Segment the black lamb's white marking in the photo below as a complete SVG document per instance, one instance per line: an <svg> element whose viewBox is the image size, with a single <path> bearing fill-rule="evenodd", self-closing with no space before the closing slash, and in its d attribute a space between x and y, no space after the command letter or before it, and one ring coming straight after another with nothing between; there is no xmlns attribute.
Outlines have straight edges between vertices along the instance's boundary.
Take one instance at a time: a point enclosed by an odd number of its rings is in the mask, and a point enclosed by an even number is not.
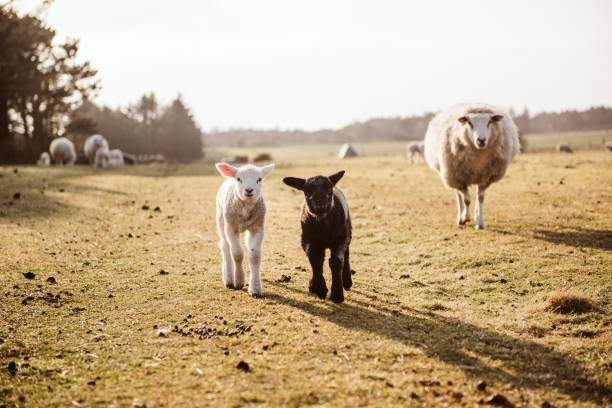
<svg viewBox="0 0 612 408"><path fill-rule="evenodd" d="M343 177L345 171L341 171L328 177L319 175L306 179L291 177L284 178L283 182L288 185L304 192L305 198L301 208L302 246L311 264L313 274L309 287L310 292L317 294L321 299L326 299L327 289L323 273L323 265L326 249L330 249L331 253L329 263L332 275L332 282L330 299L337 303L344 302L343 289L349 290L352 285L352 280L349 259L349 246L351 241L352 229L348 204L344 195L340 188L336 187L337 182Z"/></svg>

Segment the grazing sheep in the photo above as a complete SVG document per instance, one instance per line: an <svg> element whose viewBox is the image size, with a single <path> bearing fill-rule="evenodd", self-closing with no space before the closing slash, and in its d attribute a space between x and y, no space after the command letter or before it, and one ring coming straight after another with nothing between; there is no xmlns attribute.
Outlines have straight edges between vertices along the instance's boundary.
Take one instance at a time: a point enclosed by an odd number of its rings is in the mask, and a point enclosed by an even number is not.
<svg viewBox="0 0 612 408"><path fill-rule="evenodd" d="M95 135L89 136L86 140L84 144L84 153L88 160L90 164L95 166L95 160L97 151L101 149L109 150L109 145L106 139L102 135L96 134Z"/></svg>
<svg viewBox="0 0 612 408"><path fill-rule="evenodd" d="M109 167L120 167L124 166L124 159L122 151L118 149L113 149L109 151Z"/></svg>
<svg viewBox="0 0 612 408"><path fill-rule="evenodd" d="M102 148L97 150L95 155L94 162L94 167L103 168L109 168L110 166L110 152L107 148Z"/></svg>
<svg viewBox="0 0 612 408"><path fill-rule="evenodd" d="M226 179L219 189L216 200L216 219L223 265L222 270L222 276L225 286L229 288L240 289L244 286L246 278L242 263L244 256L244 251L240 242L240 234L246 231L246 240L250 277L248 292L254 297L262 295L262 286L260 273L261 261L261 248L263 243L266 206L261 190L263 185L263 179L274 169L274 164L261 167L248 165L237 168L225 163L217 163L216 168Z"/></svg>
<svg viewBox="0 0 612 408"><path fill-rule="evenodd" d="M561 144L557 144L555 148L556 152L560 153L564 152L569 153L573 153L573 151L571 147L567 144L565 144L559 143Z"/></svg>
<svg viewBox="0 0 612 408"><path fill-rule="evenodd" d="M66 164L70 165L74 165L76 158L76 153L73 142L68 139L64 137L59 137L51 141L49 149L51 157L52 157L56 165L62 165Z"/></svg>
<svg viewBox="0 0 612 408"><path fill-rule="evenodd" d="M327 289L323 273L323 266L325 255L325 250L329 248L331 252L329 262L332 275L332 282L330 299L337 303L343 302L344 298L343 288L349 290L352 285L352 281L349 257L349 247L352 235L352 228L348 205L342 190L335 185L343 177L344 170L327 177L319 175L306 179L291 177L284 178L283 182L288 185L304 192L305 198L301 210L301 226L302 230L301 243L312 267L312 278L309 285L309 291L317 295L322 299L326 299Z"/></svg>
<svg viewBox="0 0 612 408"><path fill-rule="evenodd" d="M425 138L425 159L429 166L438 172L445 186L456 191L458 207L457 223L462 226L470 219L469 214L470 196L467 187L477 184L478 199L475 210L476 229L485 229L483 206L486 189L494 182L499 181L504 175L508 166L519 151L518 129L509 115L492 106L484 104L467 104L453 107L436 115L429 123Z"/></svg>
<svg viewBox="0 0 612 408"><path fill-rule="evenodd" d="M424 141L412 141L407 144L407 157L410 164L416 163L417 161L420 162L424 160Z"/></svg>
<svg viewBox="0 0 612 408"><path fill-rule="evenodd" d="M36 164L41 167L46 167L50 166L51 160L50 156L48 152L42 152Z"/></svg>

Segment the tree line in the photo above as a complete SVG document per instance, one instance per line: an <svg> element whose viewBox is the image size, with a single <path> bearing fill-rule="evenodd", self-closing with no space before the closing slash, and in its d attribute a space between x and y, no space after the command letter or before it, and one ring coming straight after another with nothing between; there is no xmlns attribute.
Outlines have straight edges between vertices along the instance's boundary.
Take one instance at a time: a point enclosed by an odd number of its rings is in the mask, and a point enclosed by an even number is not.
<svg viewBox="0 0 612 408"><path fill-rule="evenodd" d="M57 41L55 31L46 25L40 16L53 2L46 0L36 12L22 15L13 8L10 1L0 6L0 163L34 163L42 151L47 151L52 138L64 135L75 143L79 154L84 138L96 132L104 135L112 146L134 154L159 153L174 161L190 161L202 157L203 151L202 134L180 96L166 106L160 106L153 94L144 95L140 100L123 110L97 106L89 101L99 90L101 85L96 71L89 62L80 62L78 58L79 40Z"/></svg>
<svg viewBox="0 0 612 408"><path fill-rule="evenodd" d="M316 131L288 130L271 129L267 130L245 129L213 130L206 135L207 145L212 146L233 146L244 147L260 145L276 146L300 143L337 143L352 142L385 141L418 140L424 137L428 124L435 113L426 113L422 115L404 117L376 118L361 122L355 122L337 130L325 129ZM568 110L560 112L542 112L532 116L527 109L520 113L509 110L522 135L530 133L547 133L612 129L612 108L600 106L580 111L576 110Z"/></svg>

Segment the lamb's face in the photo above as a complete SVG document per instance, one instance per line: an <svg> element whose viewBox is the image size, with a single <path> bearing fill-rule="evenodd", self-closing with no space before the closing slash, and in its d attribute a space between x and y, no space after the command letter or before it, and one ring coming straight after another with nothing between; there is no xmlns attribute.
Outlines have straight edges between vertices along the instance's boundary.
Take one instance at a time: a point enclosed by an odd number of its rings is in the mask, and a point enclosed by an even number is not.
<svg viewBox="0 0 612 408"><path fill-rule="evenodd" d="M468 138L477 149L482 149L486 148L490 141L492 133L490 128L503 119L502 115L487 113L474 113L458 118L458 121L467 127L468 134Z"/></svg>
<svg viewBox="0 0 612 408"><path fill-rule="evenodd" d="M244 201L257 201L260 197L264 178L271 172L274 167L274 164L262 167L261 168L253 165L248 165L237 168L225 163L217 163L216 166L219 171L223 176L235 179L235 187L238 198Z"/></svg>
<svg viewBox="0 0 612 408"><path fill-rule="evenodd" d="M307 179L304 186L303 192L304 192L306 204L310 212L316 215L323 215L329 212L333 206L333 185L329 178L324 176L315 176Z"/></svg>
<svg viewBox="0 0 612 408"><path fill-rule="evenodd" d="M283 182L288 185L304 192L306 205L309 212L317 216L323 216L331 210L334 204L334 198L333 189L336 183L342 178L344 171L341 171L328 177L319 175L305 179L290 177L283 178Z"/></svg>

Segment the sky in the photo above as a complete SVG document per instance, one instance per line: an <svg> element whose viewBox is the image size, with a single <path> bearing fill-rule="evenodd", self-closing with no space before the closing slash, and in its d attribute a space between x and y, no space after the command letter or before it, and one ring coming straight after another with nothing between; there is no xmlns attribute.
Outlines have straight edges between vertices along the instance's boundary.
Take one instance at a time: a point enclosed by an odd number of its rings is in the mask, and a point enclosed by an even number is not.
<svg viewBox="0 0 612 408"><path fill-rule="evenodd" d="M80 59L89 61L98 70L102 88L95 102L115 108L136 101L143 93L155 92L161 102L169 102L180 93L203 130L240 127L298 129L337 128L374 117L418 115L464 102L485 102L521 111L526 107L532 112L583 109L597 105L612 105L612 1L602 0L428 1L344 0L176 0L171 2L162 0L57 0L45 13L47 23L56 30L59 39L81 38ZM18 8L27 12L37 0L18 0Z"/></svg>

